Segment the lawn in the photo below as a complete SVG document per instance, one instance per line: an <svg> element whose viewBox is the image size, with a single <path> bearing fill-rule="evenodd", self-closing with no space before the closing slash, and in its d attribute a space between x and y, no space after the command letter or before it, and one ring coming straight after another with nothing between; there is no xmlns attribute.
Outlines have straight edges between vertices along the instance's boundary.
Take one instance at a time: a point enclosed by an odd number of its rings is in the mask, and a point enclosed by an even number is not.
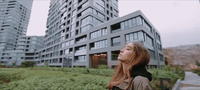
<svg viewBox="0 0 200 90"><path fill-rule="evenodd" d="M114 73L114 70L110 69L101 69L81 68L67 68L47 67L35 67L33 68L0 68L0 90L4 89L5 90L50 90L100 90L107 90L106 87L108 83L109 83L111 78ZM160 70L158 69L152 69L148 70L152 73L153 80L151 83L154 89L155 90L160 90L159 78L171 78L171 81L167 82L168 86L166 83L165 87L172 88L172 87L178 78L181 78L181 76L177 74L172 70L168 70L164 69Z"/></svg>

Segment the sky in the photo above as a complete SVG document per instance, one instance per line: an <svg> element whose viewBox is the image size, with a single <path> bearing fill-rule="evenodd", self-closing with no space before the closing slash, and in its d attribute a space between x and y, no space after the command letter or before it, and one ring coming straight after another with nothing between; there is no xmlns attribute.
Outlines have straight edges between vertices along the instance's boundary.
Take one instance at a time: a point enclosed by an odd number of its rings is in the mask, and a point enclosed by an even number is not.
<svg viewBox="0 0 200 90"><path fill-rule="evenodd" d="M199 44L200 44L200 4L199 0L119 0L118 4L119 14L120 17L129 14L138 10L141 10L148 19L160 33L161 35L162 44L163 48L178 46L182 45ZM50 2L50 0L34 0L30 19L28 28L27 33L28 36L34 35L41 36L45 35L45 30L47 30L46 25L46 24Z"/></svg>

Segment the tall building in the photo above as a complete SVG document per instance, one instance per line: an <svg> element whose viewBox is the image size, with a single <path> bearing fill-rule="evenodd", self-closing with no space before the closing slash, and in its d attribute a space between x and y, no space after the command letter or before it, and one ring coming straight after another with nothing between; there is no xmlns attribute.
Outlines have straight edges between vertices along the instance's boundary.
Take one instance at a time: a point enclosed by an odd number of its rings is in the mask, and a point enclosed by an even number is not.
<svg viewBox="0 0 200 90"><path fill-rule="evenodd" d="M31 11L33 0L0 0L0 52L3 52L5 50L15 50L16 48L17 41L19 36L25 36L26 34L27 29L29 21Z"/></svg>
<svg viewBox="0 0 200 90"><path fill-rule="evenodd" d="M138 11L122 17L118 18L118 0L51 0L49 12L47 22L47 30L45 31L45 35L44 42L45 48L36 51L36 64L39 66L45 66L48 62L49 66L72 67L76 66L91 67L95 68L101 65L108 65L110 68L118 64L117 57L121 48L127 43L136 41L140 41L144 46L148 48L151 56L150 64L148 65L153 65L157 66L164 65L162 45L159 32L156 29L145 16L141 11Z"/></svg>
<svg viewBox="0 0 200 90"><path fill-rule="evenodd" d="M16 47L16 50L4 50L0 56L0 64L5 64L6 62L8 66L11 66L13 62L15 62L17 66L21 65L22 62L27 61L34 61L35 59L35 51L40 49L44 47L43 42L43 40L44 36L20 36L18 39Z"/></svg>
<svg viewBox="0 0 200 90"><path fill-rule="evenodd" d="M26 55L25 56L25 51L20 50L16 50L17 43L20 38L18 37L22 36L26 36L26 33L29 21L31 11L33 0L0 0L0 64L4 64L7 63L8 65L12 65L13 62L16 62L17 65L20 65L22 61L23 62Z"/></svg>

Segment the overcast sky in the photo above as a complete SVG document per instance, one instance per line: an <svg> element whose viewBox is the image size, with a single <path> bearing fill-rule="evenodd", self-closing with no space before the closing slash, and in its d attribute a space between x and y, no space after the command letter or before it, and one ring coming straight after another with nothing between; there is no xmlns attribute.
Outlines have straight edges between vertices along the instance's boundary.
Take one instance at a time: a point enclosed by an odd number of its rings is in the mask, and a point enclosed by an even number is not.
<svg viewBox="0 0 200 90"><path fill-rule="evenodd" d="M119 6L119 16L121 17L128 14L138 10L141 10L159 32L160 31L163 48L176 46L185 45L196 44L200 44L200 5L199 0L119 0L118 4ZM31 15L29 24L27 32L27 35L35 35L40 36L45 35L46 26L46 22L49 8L50 0L34 0Z"/></svg>

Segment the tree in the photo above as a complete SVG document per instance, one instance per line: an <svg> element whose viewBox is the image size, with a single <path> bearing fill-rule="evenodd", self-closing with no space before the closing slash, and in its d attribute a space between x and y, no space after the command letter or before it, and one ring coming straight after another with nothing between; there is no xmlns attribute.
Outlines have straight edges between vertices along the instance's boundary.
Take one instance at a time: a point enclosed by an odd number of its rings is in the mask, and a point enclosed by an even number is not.
<svg viewBox="0 0 200 90"><path fill-rule="evenodd" d="M36 62L30 61L24 61L26 62L22 62L21 67L33 67L35 63Z"/></svg>
<svg viewBox="0 0 200 90"><path fill-rule="evenodd" d="M16 62L14 62L11 64L15 67L16 66Z"/></svg>

